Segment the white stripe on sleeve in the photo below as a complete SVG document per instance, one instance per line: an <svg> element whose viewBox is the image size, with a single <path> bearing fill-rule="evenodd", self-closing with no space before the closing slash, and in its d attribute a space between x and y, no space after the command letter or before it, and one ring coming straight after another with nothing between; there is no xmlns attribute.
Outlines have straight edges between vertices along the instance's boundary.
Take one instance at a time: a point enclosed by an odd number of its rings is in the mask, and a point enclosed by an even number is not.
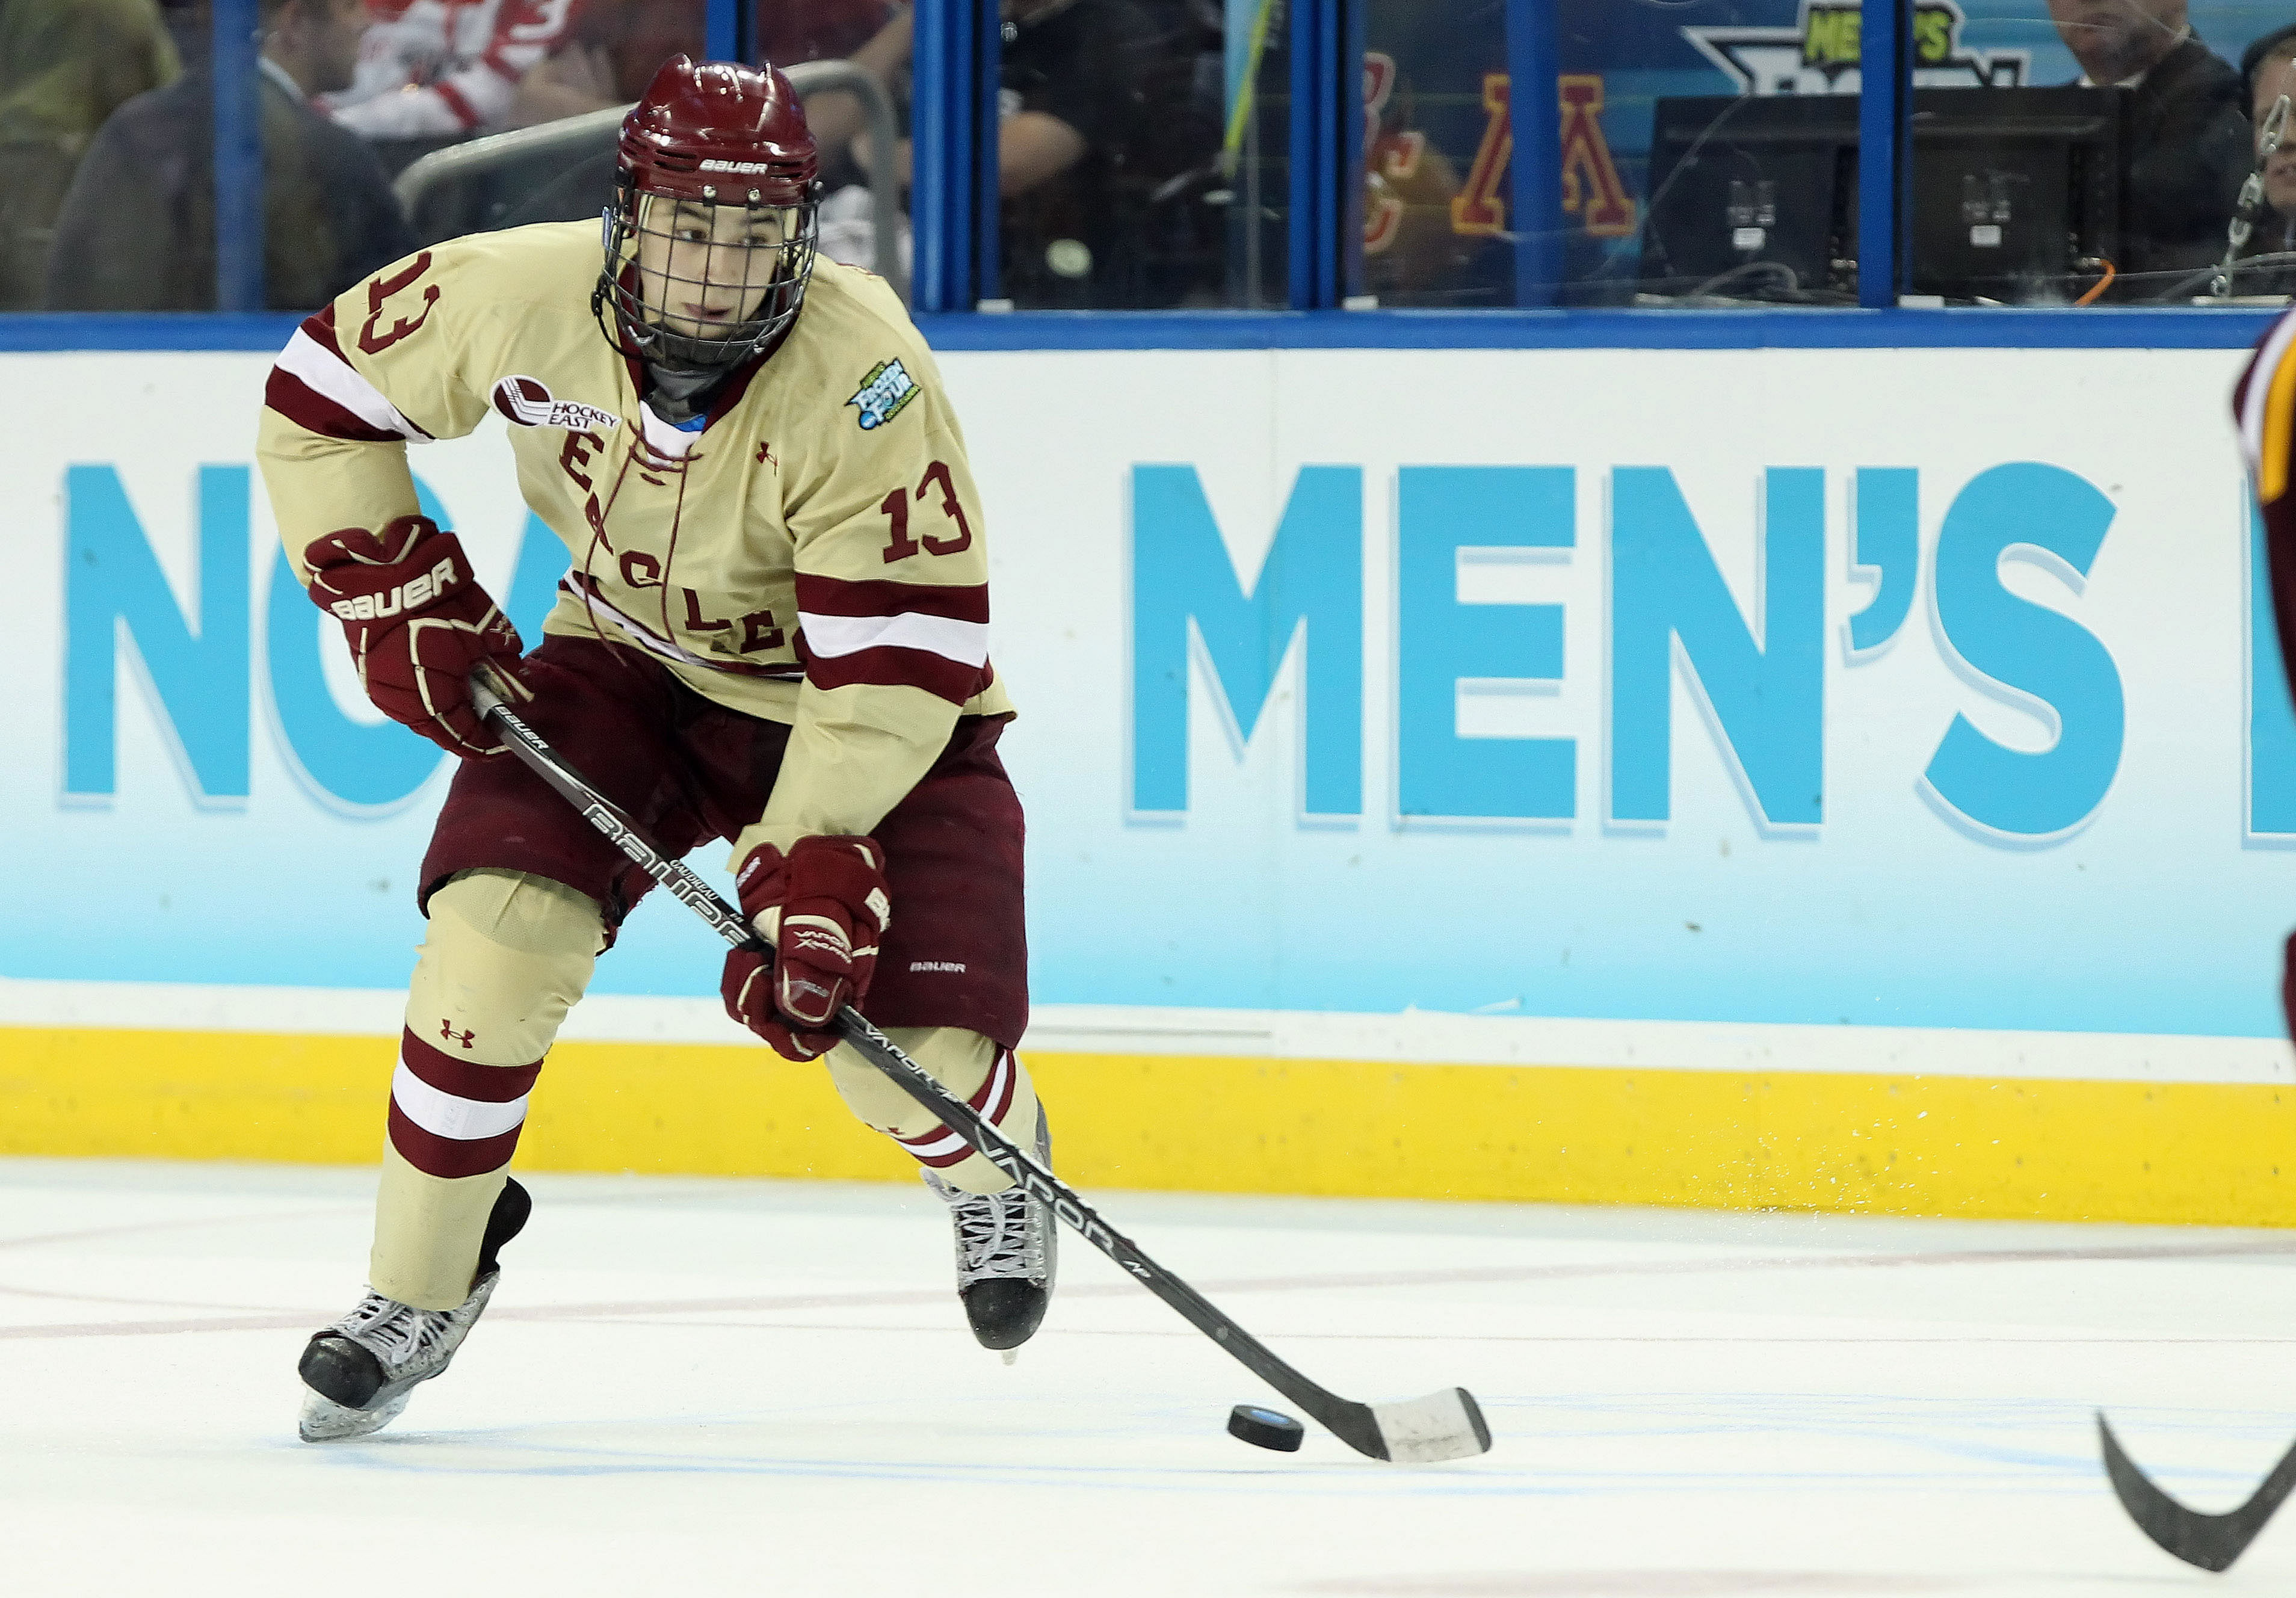
<svg viewBox="0 0 2296 1598"><path fill-rule="evenodd" d="M409 422L381 391L340 357L331 353L299 327L276 361L278 367L378 430L394 431L411 441L428 442L430 436Z"/></svg>
<svg viewBox="0 0 2296 1598"><path fill-rule="evenodd" d="M988 657L988 625L916 612L885 617L854 617L800 612L800 619L809 650L816 656L835 658L877 647L898 647L925 651L967 666L980 667Z"/></svg>

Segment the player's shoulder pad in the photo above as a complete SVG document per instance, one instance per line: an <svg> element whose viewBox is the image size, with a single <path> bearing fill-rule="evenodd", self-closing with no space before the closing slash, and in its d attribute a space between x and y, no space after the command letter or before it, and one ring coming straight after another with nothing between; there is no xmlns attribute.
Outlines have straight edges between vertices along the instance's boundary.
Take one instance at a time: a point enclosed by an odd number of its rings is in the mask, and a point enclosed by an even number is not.
<svg viewBox="0 0 2296 1598"><path fill-rule="evenodd" d="M591 223L550 223L468 235L439 242L396 262L349 290L337 320L350 307L385 328L407 324L407 332L433 315L459 345L486 326L540 313L589 317L589 297L603 259L598 226Z"/></svg>
<svg viewBox="0 0 2296 1598"><path fill-rule="evenodd" d="M928 345L888 283L864 270L820 258L799 322L802 364L817 371L817 389L834 389L849 419L864 432L875 432L916 412L940 413L940 376Z"/></svg>

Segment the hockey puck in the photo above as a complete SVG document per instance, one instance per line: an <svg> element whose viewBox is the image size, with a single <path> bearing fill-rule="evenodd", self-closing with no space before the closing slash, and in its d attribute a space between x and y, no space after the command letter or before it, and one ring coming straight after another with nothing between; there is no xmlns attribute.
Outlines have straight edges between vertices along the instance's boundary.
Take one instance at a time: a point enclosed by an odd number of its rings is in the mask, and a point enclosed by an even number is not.
<svg viewBox="0 0 2296 1598"><path fill-rule="evenodd" d="M1305 1435L1302 1423L1285 1414L1261 1406L1240 1404L1232 1409L1226 1426L1231 1435L1255 1446L1276 1451L1292 1452L1300 1450Z"/></svg>

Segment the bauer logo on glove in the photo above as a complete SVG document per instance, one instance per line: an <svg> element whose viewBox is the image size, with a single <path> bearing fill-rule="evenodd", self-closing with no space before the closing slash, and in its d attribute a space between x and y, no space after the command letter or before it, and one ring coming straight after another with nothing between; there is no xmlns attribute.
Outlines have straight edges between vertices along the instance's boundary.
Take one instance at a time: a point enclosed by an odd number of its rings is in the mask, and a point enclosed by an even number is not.
<svg viewBox="0 0 2296 1598"><path fill-rule="evenodd" d="M506 697L530 698L516 672L523 650L516 630L477 583L457 538L420 515L397 518L378 532L355 527L329 534L306 547L313 601L340 620L364 688L382 713L460 757L486 757L504 750L468 698L467 681L473 668L487 665Z"/></svg>
<svg viewBox="0 0 2296 1598"><path fill-rule="evenodd" d="M343 621L384 619L420 609L459 580L455 559L441 559L431 571L390 591L387 595L362 594L355 599L338 599L326 607Z"/></svg>

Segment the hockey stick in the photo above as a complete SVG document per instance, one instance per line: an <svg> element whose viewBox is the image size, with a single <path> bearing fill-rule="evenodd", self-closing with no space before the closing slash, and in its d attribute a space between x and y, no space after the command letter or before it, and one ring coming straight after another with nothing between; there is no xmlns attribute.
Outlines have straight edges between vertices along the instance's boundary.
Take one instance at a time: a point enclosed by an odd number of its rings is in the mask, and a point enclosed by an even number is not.
<svg viewBox="0 0 2296 1598"><path fill-rule="evenodd" d="M1447 1389L1417 1399L1370 1405L1341 1398L1298 1372L1109 1225L1072 1190L911 1060L849 1004L835 1017L840 1038L1117 1264L1251 1371L1357 1451L1376 1459L1415 1463L1468 1457L1488 1452L1493 1439L1475 1399L1464 1388ZM665 858L626 813L587 783L503 701L480 672L468 684L480 713L500 730L511 752L576 808L633 861L710 926L729 946L771 957L741 914L680 861Z"/></svg>
<svg viewBox="0 0 2296 1598"><path fill-rule="evenodd" d="M2228 1569L2254 1540L2296 1486L2296 1446L2292 1446L2250 1498L2235 1510L2221 1514L2202 1513L2185 1507L2157 1487L2126 1454L2100 1411L2097 1418L2106 1471L2118 1498L2140 1529L2166 1552L2191 1565L2218 1573Z"/></svg>

